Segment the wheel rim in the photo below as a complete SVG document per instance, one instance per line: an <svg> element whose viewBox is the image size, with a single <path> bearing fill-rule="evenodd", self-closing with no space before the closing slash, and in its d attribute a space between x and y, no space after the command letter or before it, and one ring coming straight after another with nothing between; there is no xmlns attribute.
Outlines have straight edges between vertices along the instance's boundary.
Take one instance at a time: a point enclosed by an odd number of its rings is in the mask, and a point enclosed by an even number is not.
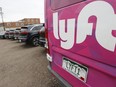
<svg viewBox="0 0 116 87"><path fill-rule="evenodd" d="M33 44L34 46L38 46L39 44L39 39L38 38L34 38L33 40Z"/></svg>

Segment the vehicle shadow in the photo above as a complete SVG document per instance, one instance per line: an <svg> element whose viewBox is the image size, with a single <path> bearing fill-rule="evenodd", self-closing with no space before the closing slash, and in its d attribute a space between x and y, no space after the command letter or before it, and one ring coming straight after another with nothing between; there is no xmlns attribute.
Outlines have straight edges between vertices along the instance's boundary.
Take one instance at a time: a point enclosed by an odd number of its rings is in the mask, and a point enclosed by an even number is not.
<svg viewBox="0 0 116 87"><path fill-rule="evenodd" d="M24 43L19 46L22 48L33 48L34 46L27 44ZM19 43L18 41L17 43Z"/></svg>
<svg viewBox="0 0 116 87"><path fill-rule="evenodd" d="M5 40L7 39L0 38L0 40Z"/></svg>

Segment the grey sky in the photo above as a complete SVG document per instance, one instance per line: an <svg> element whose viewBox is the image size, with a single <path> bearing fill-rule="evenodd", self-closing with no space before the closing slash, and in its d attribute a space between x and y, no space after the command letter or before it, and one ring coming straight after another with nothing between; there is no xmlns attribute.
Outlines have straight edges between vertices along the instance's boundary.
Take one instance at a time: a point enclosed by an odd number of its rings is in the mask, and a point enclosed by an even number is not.
<svg viewBox="0 0 116 87"><path fill-rule="evenodd" d="M40 18L41 22L44 22L44 0L0 0L0 7L2 7L4 15L2 16L4 16L4 20L5 22L12 21L17 21L24 18ZM0 23L1 21L1 16L0 18Z"/></svg>

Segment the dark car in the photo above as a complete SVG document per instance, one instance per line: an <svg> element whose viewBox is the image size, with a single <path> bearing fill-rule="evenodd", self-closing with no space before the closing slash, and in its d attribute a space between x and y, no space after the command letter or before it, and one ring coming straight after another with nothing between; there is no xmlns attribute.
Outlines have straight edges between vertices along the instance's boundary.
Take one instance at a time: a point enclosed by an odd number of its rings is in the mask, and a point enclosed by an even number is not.
<svg viewBox="0 0 116 87"><path fill-rule="evenodd" d="M13 39L14 37L14 30L9 30L9 39Z"/></svg>
<svg viewBox="0 0 116 87"><path fill-rule="evenodd" d="M35 25L30 25L23 27L21 27L21 33L20 31L19 41L21 42L25 42L27 44L32 44L34 46L38 46L39 44L39 36L38 32L40 31L43 26L44 28L44 24L39 24Z"/></svg>
<svg viewBox="0 0 116 87"><path fill-rule="evenodd" d="M16 40L20 39L19 38L20 33L21 29L19 28L18 28L14 30L14 35L13 39Z"/></svg>
<svg viewBox="0 0 116 87"><path fill-rule="evenodd" d="M29 25L21 27L19 38L19 42L26 42L27 38L27 36L33 26L34 25Z"/></svg>

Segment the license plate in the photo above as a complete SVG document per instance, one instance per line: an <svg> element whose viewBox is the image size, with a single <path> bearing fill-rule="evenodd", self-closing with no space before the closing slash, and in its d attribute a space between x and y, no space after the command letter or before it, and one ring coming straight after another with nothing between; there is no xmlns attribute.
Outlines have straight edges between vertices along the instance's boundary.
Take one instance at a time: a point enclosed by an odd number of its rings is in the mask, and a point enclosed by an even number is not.
<svg viewBox="0 0 116 87"><path fill-rule="evenodd" d="M63 68L64 69L71 74L80 80L84 82L86 82L88 72L88 68L87 67L76 62L74 62L66 58L63 58L62 66Z"/></svg>

